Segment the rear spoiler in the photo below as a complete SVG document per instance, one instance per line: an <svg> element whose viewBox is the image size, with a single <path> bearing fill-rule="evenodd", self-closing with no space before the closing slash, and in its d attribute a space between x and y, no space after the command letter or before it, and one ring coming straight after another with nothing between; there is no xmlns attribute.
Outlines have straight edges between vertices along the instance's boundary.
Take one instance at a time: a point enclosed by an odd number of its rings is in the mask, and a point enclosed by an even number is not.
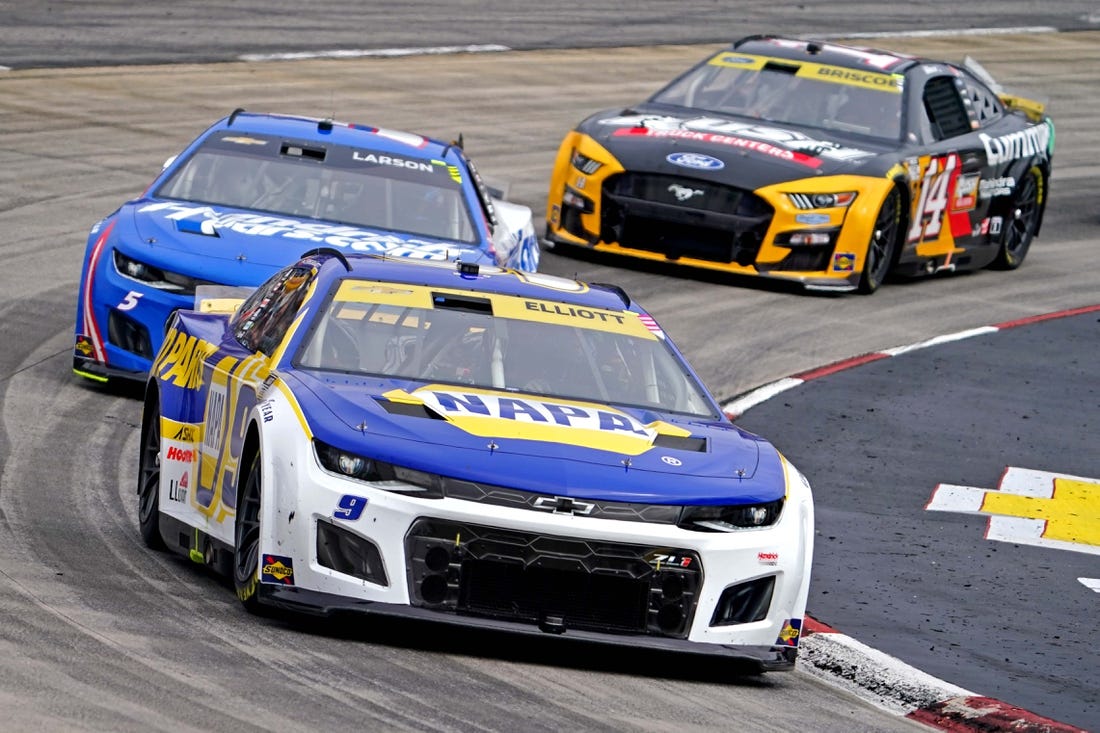
<svg viewBox="0 0 1100 733"><path fill-rule="evenodd" d="M202 285L196 288L194 305L193 310L200 313L231 315L255 289L251 287L241 286Z"/></svg>
<svg viewBox="0 0 1100 733"><path fill-rule="evenodd" d="M1042 121L1045 117L1046 102L1006 92L1000 84L996 82L981 64L968 55L964 60L963 67L972 73L988 85L997 95L1000 100L1011 110L1021 111L1033 122L1037 123Z"/></svg>

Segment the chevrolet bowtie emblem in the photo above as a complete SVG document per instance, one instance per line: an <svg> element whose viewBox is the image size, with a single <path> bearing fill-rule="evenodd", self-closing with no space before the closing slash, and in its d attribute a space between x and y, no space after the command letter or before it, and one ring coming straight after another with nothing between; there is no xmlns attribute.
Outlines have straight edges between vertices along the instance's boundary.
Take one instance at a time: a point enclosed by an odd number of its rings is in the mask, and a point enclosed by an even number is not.
<svg viewBox="0 0 1100 733"><path fill-rule="evenodd" d="M561 514L586 515L591 514L595 505L588 502L582 502L576 501L568 497L547 497L546 496L536 498L533 504L534 509L549 511Z"/></svg>

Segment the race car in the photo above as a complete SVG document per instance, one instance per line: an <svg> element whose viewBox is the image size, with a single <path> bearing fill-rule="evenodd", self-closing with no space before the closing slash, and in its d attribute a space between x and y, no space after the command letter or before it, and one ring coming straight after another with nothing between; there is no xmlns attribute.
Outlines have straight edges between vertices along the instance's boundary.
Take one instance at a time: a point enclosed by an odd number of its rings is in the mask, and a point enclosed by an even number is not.
<svg viewBox="0 0 1100 733"><path fill-rule="evenodd" d="M992 266L1005 269L1019 268L1039 230L1047 200L1054 142L1054 126L1042 103L1007 94L976 61L969 59L962 65L840 44L771 36L751 36L709 56L639 105L594 113L565 136L556 157L548 193L546 242L560 250L579 247L709 270L792 281L812 290L875 292L889 274L912 276Z"/></svg>
<svg viewBox="0 0 1100 733"><path fill-rule="evenodd" d="M530 208L505 201L487 187L458 142L450 144L411 133L323 119L236 111L212 125L167 164L141 197L126 203L93 227L87 241L75 321L74 372L100 382L116 377L142 382L161 343L168 318L176 309L192 307L196 287L205 284L254 287L297 258L307 245L336 247L349 252L385 253L388 257L468 261L536 271L540 252Z"/></svg>
<svg viewBox="0 0 1100 733"><path fill-rule="evenodd" d="M733 425L653 317L618 288L470 263L417 262L320 249L282 270L243 300L199 291L197 310L177 310L147 382L140 433L138 496L140 534L150 547L178 552L233 579L238 597L249 611L276 607L305 615L359 612L432 620L447 624L730 657L755 671L788 670L795 664L810 579L814 521L811 485L770 443Z"/></svg>

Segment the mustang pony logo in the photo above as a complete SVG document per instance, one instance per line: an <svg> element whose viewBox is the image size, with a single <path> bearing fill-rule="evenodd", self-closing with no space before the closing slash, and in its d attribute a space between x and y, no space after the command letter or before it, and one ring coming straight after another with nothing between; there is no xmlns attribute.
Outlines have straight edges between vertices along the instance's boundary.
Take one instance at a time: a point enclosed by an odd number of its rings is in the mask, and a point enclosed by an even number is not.
<svg viewBox="0 0 1100 733"><path fill-rule="evenodd" d="M694 189L676 184L671 184L667 190L673 194L677 200L683 202L688 200L695 196L701 196L704 192L700 189Z"/></svg>

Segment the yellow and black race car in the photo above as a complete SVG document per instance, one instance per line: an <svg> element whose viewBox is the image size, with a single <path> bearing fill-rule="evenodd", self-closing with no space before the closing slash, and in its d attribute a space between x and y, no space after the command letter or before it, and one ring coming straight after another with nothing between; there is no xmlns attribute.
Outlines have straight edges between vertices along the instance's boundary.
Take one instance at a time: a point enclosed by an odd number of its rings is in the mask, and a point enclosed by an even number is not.
<svg viewBox="0 0 1100 733"><path fill-rule="evenodd" d="M547 211L547 246L570 245L727 272L792 280L817 290L874 292L890 272L908 276L992 266L1012 270L1020 265L1040 227L1048 191L1055 130L1041 103L1008 95L971 59L960 65L863 48L769 36L751 36L703 60L642 103L624 110L606 110L588 117L563 139L552 172Z"/></svg>

